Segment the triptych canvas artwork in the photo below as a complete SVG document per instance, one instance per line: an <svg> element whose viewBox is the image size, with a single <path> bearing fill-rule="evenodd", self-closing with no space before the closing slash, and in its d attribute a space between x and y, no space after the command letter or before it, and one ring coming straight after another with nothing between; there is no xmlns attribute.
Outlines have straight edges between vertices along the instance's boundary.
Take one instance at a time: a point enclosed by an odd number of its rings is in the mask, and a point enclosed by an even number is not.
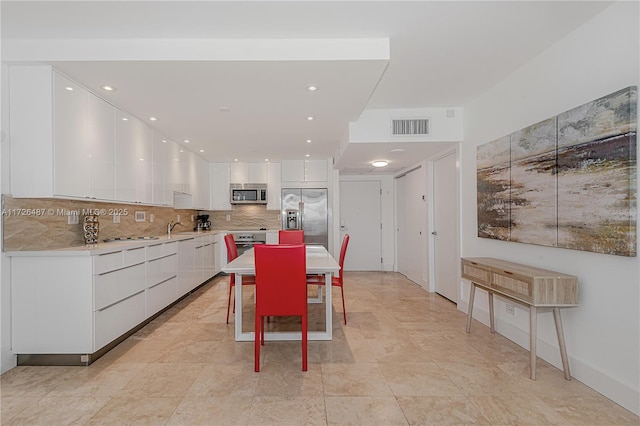
<svg viewBox="0 0 640 426"><path fill-rule="evenodd" d="M636 147L637 87L628 87L478 147L477 152L477 181L478 237L626 256L636 256Z"/></svg>

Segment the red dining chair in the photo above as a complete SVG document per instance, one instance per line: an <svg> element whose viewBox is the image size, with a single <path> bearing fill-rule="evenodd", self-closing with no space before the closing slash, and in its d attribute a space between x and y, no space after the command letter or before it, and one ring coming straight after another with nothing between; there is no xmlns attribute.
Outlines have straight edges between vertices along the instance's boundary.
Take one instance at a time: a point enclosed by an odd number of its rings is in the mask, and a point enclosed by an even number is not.
<svg viewBox="0 0 640 426"><path fill-rule="evenodd" d="M230 262L238 257L238 253L233 234L227 234L224 238L226 246L228 262ZM229 321L229 317L231 302L231 298L232 292L235 286L235 274L231 273L229 277L229 287L228 304L226 322L228 325ZM255 285L255 276L246 276L242 275L242 285ZM234 304L234 308L233 312L235 312L235 302Z"/></svg>
<svg viewBox="0 0 640 426"><path fill-rule="evenodd" d="M304 244L304 230L279 230L279 244Z"/></svg>
<svg viewBox="0 0 640 426"><path fill-rule="evenodd" d="M339 260L339 264L340 268L338 276L332 276L332 286L340 287L341 289L343 312L345 326L347 323L346 310L345 306L343 285L344 283L343 279L344 269L344 261L350 237L346 233L342 243ZM314 285L325 285L325 277L322 275L307 275L307 284Z"/></svg>
<svg viewBox="0 0 640 426"><path fill-rule="evenodd" d="M255 371L260 372L260 346L264 344L264 316L302 316L302 371L307 371L307 298L306 273L306 253L304 244L290 245L270 245L262 244L254 246L255 252L256 286L255 317Z"/></svg>

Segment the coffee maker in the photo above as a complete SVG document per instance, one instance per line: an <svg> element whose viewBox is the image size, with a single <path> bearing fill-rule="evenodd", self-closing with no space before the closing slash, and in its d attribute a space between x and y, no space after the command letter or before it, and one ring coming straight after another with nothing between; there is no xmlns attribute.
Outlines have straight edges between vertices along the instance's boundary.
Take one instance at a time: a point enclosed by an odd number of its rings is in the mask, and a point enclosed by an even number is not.
<svg viewBox="0 0 640 426"><path fill-rule="evenodd" d="M211 229L211 221L209 221L209 215L198 215L197 218L195 231L201 230L202 231Z"/></svg>

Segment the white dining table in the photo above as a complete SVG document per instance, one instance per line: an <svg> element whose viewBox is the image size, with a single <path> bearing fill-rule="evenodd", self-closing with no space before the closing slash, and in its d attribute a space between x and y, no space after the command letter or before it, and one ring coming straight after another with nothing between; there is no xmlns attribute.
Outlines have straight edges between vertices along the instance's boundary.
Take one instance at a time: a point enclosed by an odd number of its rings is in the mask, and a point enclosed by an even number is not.
<svg viewBox="0 0 640 426"><path fill-rule="evenodd" d="M321 287L325 287L325 295L326 315L324 331L308 331L308 340L332 340L332 312L331 283L332 275L339 272L340 266L323 245L306 245L306 268L307 274L321 274L325 276L325 286L319 286L317 298L310 298L308 303L322 303L322 291ZM243 320L242 291L243 293L242 275L255 275L255 265L254 250L250 249L242 254L222 268L224 273L235 273L235 341L254 341L254 332L242 332ZM270 332L265 331L265 340L301 340L301 332L274 331Z"/></svg>

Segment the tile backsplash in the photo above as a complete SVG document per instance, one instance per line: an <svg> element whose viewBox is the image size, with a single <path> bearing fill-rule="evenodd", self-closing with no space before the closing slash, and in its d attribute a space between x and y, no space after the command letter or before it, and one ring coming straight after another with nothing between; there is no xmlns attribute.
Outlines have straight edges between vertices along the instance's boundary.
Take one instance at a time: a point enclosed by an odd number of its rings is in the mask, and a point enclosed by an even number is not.
<svg viewBox="0 0 640 426"><path fill-rule="evenodd" d="M202 211L201 214L209 214L213 229L223 229L227 230L244 229L257 229L264 228L272 230L281 228L280 215L280 211L274 210L267 210L265 205L236 205L232 206L232 210L226 211Z"/></svg>
<svg viewBox="0 0 640 426"><path fill-rule="evenodd" d="M178 214L184 226L174 227L174 232L194 230L195 222L190 220L198 213L192 209L175 209L171 207L162 207L75 200L51 199L14 198L8 195L2 195L3 241L3 251L18 250L39 250L84 245L82 226L83 216L97 210L100 214L99 221L99 240L120 237L166 235L167 225L171 220L176 221ZM68 212L78 212L78 224L68 224ZM144 221L135 222L135 212L145 212ZM121 212L120 223L113 223L113 213ZM150 221L152 214L154 221Z"/></svg>

